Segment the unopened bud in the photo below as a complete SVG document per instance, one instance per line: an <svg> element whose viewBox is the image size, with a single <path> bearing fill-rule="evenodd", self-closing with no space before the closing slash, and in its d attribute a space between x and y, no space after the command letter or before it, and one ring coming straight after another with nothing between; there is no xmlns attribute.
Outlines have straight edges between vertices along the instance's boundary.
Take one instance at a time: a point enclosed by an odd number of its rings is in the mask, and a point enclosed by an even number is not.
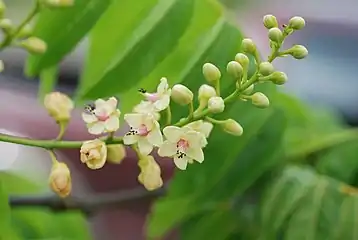
<svg viewBox="0 0 358 240"><path fill-rule="evenodd" d="M254 54L256 51L256 46L252 39L248 38L246 38L242 40L241 47L242 51L247 53Z"/></svg>
<svg viewBox="0 0 358 240"><path fill-rule="evenodd" d="M0 0L0 18L1 16L1 19L4 14L6 10L6 6L4 2L2 1L4 0Z"/></svg>
<svg viewBox="0 0 358 240"><path fill-rule="evenodd" d="M3 72L4 68L4 63L1 59L0 61L0 72Z"/></svg>
<svg viewBox="0 0 358 240"><path fill-rule="evenodd" d="M243 94L247 95L252 93L254 89L254 84L251 85L242 92Z"/></svg>
<svg viewBox="0 0 358 240"><path fill-rule="evenodd" d="M35 54L43 54L47 49L47 44L42 40L36 37L31 37L29 38L24 40L20 43L23 48L27 49L30 53Z"/></svg>
<svg viewBox="0 0 358 240"><path fill-rule="evenodd" d="M290 53L288 54L292 55L295 59L301 59L305 58L308 54L308 52L307 48L301 45L294 45L294 46L284 52Z"/></svg>
<svg viewBox="0 0 358 240"><path fill-rule="evenodd" d="M52 92L48 94L47 94L44 99L44 105L48 112L50 116L54 118L57 122L64 122L69 120L70 119L71 111L73 110L74 106L73 101L66 95L62 93L58 92Z"/></svg>
<svg viewBox="0 0 358 240"><path fill-rule="evenodd" d="M209 63L205 63L203 66L203 67L202 71L205 78L209 83L214 83L219 80L220 80L221 76L221 73L219 69L213 64Z"/></svg>
<svg viewBox="0 0 358 240"><path fill-rule="evenodd" d="M126 150L124 146L125 145L119 144L109 144L111 145L107 145L107 161L111 163L118 164L120 164L125 157L126 157Z"/></svg>
<svg viewBox="0 0 358 240"><path fill-rule="evenodd" d="M198 91L198 98L199 102L205 102L207 103L210 98L216 96L216 92L215 88L209 85L205 84L204 84L202 85L201 85Z"/></svg>
<svg viewBox="0 0 358 240"><path fill-rule="evenodd" d="M141 171L138 177L138 181L149 191L152 191L159 188L163 186L163 181L161 177L161 171L160 167L153 157L149 155L139 161L139 166L141 170Z"/></svg>
<svg viewBox="0 0 358 240"><path fill-rule="evenodd" d="M288 26L293 29L296 30L300 30L304 28L305 26L305 21L302 17L296 16L294 17L292 17L289 21L289 22Z"/></svg>
<svg viewBox="0 0 358 240"><path fill-rule="evenodd" d="M237 53L235 57L235 61L237 62L243 67L244 71L247 71L249 64L249 59L245 54L241 53Z"/></svg>
<svg viewBox="0 0 358 240"><path fill-rule="evenodd" d="M233 78L237 79L241 79L241 77L243 74L243 68L238 62L234 61L230 61L227 66L227 71Z"/></svg>
<svg viewBox="0 0 358 240"><path fill-rule="evenodd" d="M282 32L279 28L275 27L276 28L271 28L268 33L268 36L270 40L274 42L279 43L282 41L283 36Z"/></svg>
<svg viewBox="0 0 358 240"><path fill-rule="evenodd" d="M49 184L51 189L62 198L63 198L67 197L70 193L72 188L72 185L70 171L66 164L61 162L55 162L52 168L49 178Z"/></svg>
<svg viewBox="0 0 358 240"><path fill-rule="evenodd" d="M257 93L254 93L251 97L252 104L259 108L266 108L268 107L270 103L269 104L269 100L267 96L260 92L255 92Z"/></svg>
<svg viewBox="0 0 358 240"><path fill-rule="evenodd" d="M223 99L220 97L214 96L216 97L211 97L208 102L208 108L211 113L219 113L223 112L225 108L225 104Z"/></svg>
<svg viewBox="0 0 358 240"><path fill-rule="evenodd" d="M266 28L269 29L273 28L278 27L278 22L275 16L271 15L265 15L263 18L263 23Z"/></svg>
<svg viewBox="0 0 358 240"><path fill-rule="evenodd" d="M60 7L69 7L74 5L75 0L48 0L44 1L45 6L50 7L55 7L53 8Z"/></svg>
<svg viewBox="0 0 358 240"><path fill-rule="evenodd" d="M181 84L177 84L172 87L171 96L172 100L177 103L181 105L187 105L193 101L193 95L192 91L185 86Z"/></svg>
<svg viewBox="0 0 358 240"><path fill-rule="evenodd" d="M288 78L286 74L287 73L281 72L275 72L270 75L269 76L270 80L275 84L278 85L282 85L286 83Z"/></svg>
<svg viewBox="0 0 358 240"><path fill-rule="evenodd" d="M241 136L243 133L243 129L241 125L239 123L232 119L228 119L222 122L224 123L220 124L224 131L232 135L237 136Z"/></svg>
<svg viewBox="0 0 358 240"><path fill-rule="evenodd" d="M0 28L4 30L6 32L10 32L12 30L13 26L13 24L11 20L9 19L1 19L0 22Z"/></svg>
<svg viewBox="0 0 358 240"><path fill-rule="evenodd" d="M29 38L32 34L32 27L29 25L25 25L20 31L17 36L19 38Z"/></svg>
<svg viewBox="0 0 358 240"><path fill-rule="evenodd" d="M269 62L261 62L259 66L259 71L261 75L265 76L269 75L274 72L274 68L272 64Z"/></svg>

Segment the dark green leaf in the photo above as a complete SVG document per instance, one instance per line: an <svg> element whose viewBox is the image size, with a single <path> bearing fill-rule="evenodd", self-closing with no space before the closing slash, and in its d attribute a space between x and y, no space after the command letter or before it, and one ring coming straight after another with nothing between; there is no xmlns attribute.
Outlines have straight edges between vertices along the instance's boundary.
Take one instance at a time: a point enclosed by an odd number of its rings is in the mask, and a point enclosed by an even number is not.
<svg viewBox="0 0 358 240"><path fill-rule="evenodd" d="M60 62L64 56L74 49L79 42L96 23L99 18L106 9L111 4L112 0L76 0L74 6L69 8L56 10L52 9L43 9L38 19L34 29L34 35L44 40L47 44L47 52L41 55L30 55L26 64L26 75L33 76L37 74L42 70L54 65Z"/></svg>

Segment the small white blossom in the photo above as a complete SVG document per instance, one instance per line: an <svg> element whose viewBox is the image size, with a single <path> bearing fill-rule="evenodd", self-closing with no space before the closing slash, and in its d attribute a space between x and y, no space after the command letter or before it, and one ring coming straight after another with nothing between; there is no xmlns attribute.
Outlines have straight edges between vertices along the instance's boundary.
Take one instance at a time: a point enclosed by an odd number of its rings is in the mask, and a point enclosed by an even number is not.
<svg viewBox="0 0 358 240"><path fill-rule="evenodd" d="M204 154L202 148L205 147L206 140L202 134L196 131L191 130L190 128L186 127L181 128L173 126L168 126L163 129L164 136L166 137L166 141L160 146L158 151L158 155L164 157L172 157L176 166L183 171L187 168L187 164L195 160L201 164L204 160Z"/></svg>
<svg viewBox="0 0 358 240"><path fill-rule="evenodd" d="M140 91L146 99L147 101L152 102L154 106L156 111L161 111L165 109L169 106L171 93L171 89L170 89L166 78L161 78L160 83L157 88L157 91L153 93L149 93L145 90L144 89L140 89Z"/></svg>
<svg viewBox="0 0 358 240"><path fill-rule="evenodd" d="M159 121L161 116L160 117L160 113L156 111L156 109L153 103L149 101L141 101L140 103L133 108L133 112L135 113L152 114L157 121Z"/></svg>
<svg viewBox="0 0 358 240"><path fill-rule="evenodd" d="M213 128L213 124L212 123L201 120L200 120L187 124L186 127L187 127L202 134L204 136L203 140L205 140L204 145L205 147L207 143L206 137L207 138L208 138Z"/></svg>
<svg viewBox="0 0 358 240"><path fill-rule="evenodd" d="M127 145L138 144L138 148L141 154L146 155L152 152L154 146L158 147L162 144L163 140L162 134L160 130L160 126L153 116L154 115L148 114L132 113L130 114L125 114L124 119L130 126L130 130L123 138L123 142Z"/></svg>
<svg viewBox="0 0 358 240"><path fill-rule="evenodd" d="M119 127L119 120L120 112L117 108L117 99L111 96L107 101L100 99L96 100L93 106L89 105L87 110L82 113L82 117L87 126L89 133L94 135L98 135L102 133L109 132L115 132Z"/></svg>

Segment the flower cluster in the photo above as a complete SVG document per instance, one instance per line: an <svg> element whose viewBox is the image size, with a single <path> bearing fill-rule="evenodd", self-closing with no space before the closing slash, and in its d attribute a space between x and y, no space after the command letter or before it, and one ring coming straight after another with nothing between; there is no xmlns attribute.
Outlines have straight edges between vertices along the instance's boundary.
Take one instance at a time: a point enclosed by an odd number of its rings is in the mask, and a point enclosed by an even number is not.
<svg viewBox="0 0 358 240"><path fill-rule="evenodd" d="M287 75L274 69L272 62L275 58L290 55L299 60L307 55L307 49L300 45L296 45L289 49L282 51L280 49L286 37L295 31L304 28L305 22L301 17L294 17L280 31L276 18L270 14L263 18L264 25L268 29L268 36L270 40L271 54L266 61L261 61L255 44L252 40L247 38L242 40L241 47L242 52L237 53L232 61L227 64L226 71L236 83L232 93L227 96L222 96L220 86L222 71L212 63L203 63L202 72L207 82L199 87L197 94L198 107L194 110L194 93L187 87L181 84L169 85L167 78L161 78L155 91L149 91L142 88L137 92L143 97L138 105L134 106L132 112L123 114L123 118L130 129L121 137L116 137L115 133L120 127L121 112L118 108L117 98L99 99L90 104L86 105L82 113L82 118L87 127L89 133L98 136L94 139L83 142L80 151L80 159L89 169L100 169L106 164L107 160L113 163L120 163L126 156L125 146L129 147L136 151L140 170L138 180L146 189L151 190L157 189L163 185L160 167L152 155L156 152L159 156L170 158L178 169L183 170L187 169L189 164L204 162L205 156L203 151L209 143L210 134L216 125L225 132L235 136L241 136L244 128L235 119L215 119L214 115L225 111L227 103L235 101L251 101L252 105L262 109L270 106L269 98L263 92L255 92L255 85L270 82L282 86L287 80ZM66 126L73 108L73 103L67 96L61 93L55 92L47 95L45 99L45 106L50 116L52 116L61 127ZM69 175L69 170L55 161L55 169L52 174L56 176L56 187L51 188L61 196L65 196L64 191L71 188L62 185L71 177L59 177L60 173ZM176 104L189 108L189 114L173 124L171 117L171 104ZM166 112L166 123L161 125L159 121L163 112ZM250 76L249 67L256 65L256 72ZM248 59L253 56L252 62ZM62 133L57 139L61 139Z"/></svg>

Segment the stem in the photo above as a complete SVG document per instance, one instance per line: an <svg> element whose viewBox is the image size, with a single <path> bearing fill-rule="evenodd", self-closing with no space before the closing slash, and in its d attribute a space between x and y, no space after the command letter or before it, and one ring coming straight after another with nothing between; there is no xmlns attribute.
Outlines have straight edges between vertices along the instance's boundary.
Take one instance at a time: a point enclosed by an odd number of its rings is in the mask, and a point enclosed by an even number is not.
<svg viewBox="0 0 358 240"><path fill-rule="evenodd" d="M220 96L220 80L217 80L216 82L216 86L215 87L217 96Z"/></svg>
<svg viewBox="0 0 358 240"><path fill-rule="evenodd" d="M68 122L60 122L59 124L60 130L58 136L56 138L57 141L61 140L64 134L67 127Z"/></svg>
<svg viewBox="0 0 358 240"><path fill-rule="evenodd" d="M0 45L0 50L5 48L12 44L13 41L23 28L36 16L40 9L40 2L41 1L37 0L36 1L34 6L28 15L20 24L11 34L7 34L6 36Z"/></svg>
<svg viewBox="0 0 358 240"><path fill-rule="evenodd" d="M55 151L50 150L48 151L49 153L53 164L56 164L58 161L56 156L54 152Z"/></svg>
<svg viewBox="0 0 358 240"><path fill-rule="evenodd" d="M169 104L166 110L167 116L166 115L167 119L167 125L170 125L172 120L172 117L170 105Z"/></svg>
<svg viewBox="0 0 358 240"><path fill-rule="evenodd" d="M225 121L223 120L217 120L213 118L209 117L205 117L205 121L206 119L207 121L212 123L215 124L221 124Z"/></svg>
<svg viewBox="0 0 358 240"><path fill-rule="evenodd" d="M191 101L189 105L189 112L188 119L192 119L194 115L194 108L193 101Z"/></svg>

